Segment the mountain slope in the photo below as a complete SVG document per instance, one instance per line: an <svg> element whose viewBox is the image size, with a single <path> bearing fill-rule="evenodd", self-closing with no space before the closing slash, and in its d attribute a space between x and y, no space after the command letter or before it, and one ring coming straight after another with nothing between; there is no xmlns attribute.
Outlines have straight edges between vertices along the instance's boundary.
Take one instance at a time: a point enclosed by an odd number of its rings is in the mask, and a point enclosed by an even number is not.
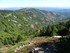
<svg viewBox="0 0 70 53"><path fill-rule="evenodd" d="M29 32L31 31L32 34L32 28L34 30L38 29L37 30L42 28L42 27L46 26L50 24L51 25L57 23L64 18L64 16L59 14L59 13L52 12L48 11L38 10L40 9L28 8L29 9L26 8L24 9L22 9L14 11L2 11L1 9L0 14L0 28L1 30L0 31L1 33L4 32L10 35L10 34L14 35L13 34L19 35L17 34L21 35L25 34L25 36L27 32L27 35L31 35Z"/></svg>
<svg viewBox="0 0 70 53"><path fill-rule="evenodd" d="M54 22L58 20L61 20L65 18L65 16L58 13L53 12L49 11L39 10L40 9L28 8L29 9L25 8L23 9L21 9L17 11L23 12L27 14L29 15L27 16L33 16L34 18L38 18L35 20L39 20L38 19L42 21L42 20L46 21L47 24L49 24L47 22Z"/></svg>

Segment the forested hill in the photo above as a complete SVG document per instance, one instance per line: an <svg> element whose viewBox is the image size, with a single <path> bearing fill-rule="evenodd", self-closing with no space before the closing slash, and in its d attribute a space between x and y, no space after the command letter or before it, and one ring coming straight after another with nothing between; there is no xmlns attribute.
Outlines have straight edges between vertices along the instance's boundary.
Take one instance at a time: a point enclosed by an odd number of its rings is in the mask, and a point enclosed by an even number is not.
<svg viewBox="0 0 70 53"><path fill-rule="evenodd" d="M54 12L45 11L37 9L31 8L26 8L18 10L14 11L2 10L0 10L0 31L1 35L2 33L6 34L4 33L10 34L24 34L25 32L31 30L29 29L34 29L43 28L41 27L46 26L50 24L56 24L57 23L64 18L64 16ZM20 33L18 33L18 32L19 32Z"/></svg>
<svg viewBox="0 0 70 53"><path fill-rule="evenodd" d="M12 33L15 33L18 34L18 32L19 32L19 34L22 32L22 35L24 33L24 30L32 29L32 28L35 29L36 28L37 29L37 28L40 28L44 26L50 25L49 24L55 24L58 23L60 20L62 20L64 17L64 16L59 14L60 13L50 12L50 11L43 11L44 10L34 9L34 8L24 8L24 9L21 9L16 11L0 10L0 24L1 25L0 28L1 29L0 32L7 32L7 33L11 33L12 34ZM20 31L20 32L19 32Z"/></svg>
<svg viewBox="0 0 70 53"><path fill-rule="evenodd" d="M16 10L14 11L4 10L0 10L0 47L4 46L8 45L6 46L10 45L11 46L12 44L12 48L14 48L14 49L9 49L12 51L12 50L16 49L14 47L17 47L19 45L28 44L29 43L28 40L35 37L42 36L47 36L45 37L50 36L62 35L61 36L65 35L69 35L70 29L69 25L70 26L69 22L70 23L70 21L68 22L67 22L70 18L70 17L65 18L67 17L66 16L62 14L57 12L58 13L54 12L41 10L32 8L25 8L23 9ZM64 23L59 23L62 22ZM7 53L9 53L8 51Z"/></svg>
<svg viewBox="0 0 70 53"><path fill-rule="evenodd" d="M15 37L16 40L15 40L12 41L19 42L17 41L16 41L18 38L21 34L20 40L22 36L33 36L31 37L36 36L38 35L40 31L37 30L42 29L42 27L46 26L47 27L49 25L58 24L56 23L60 22L65 18L64 15L62 15L58 13L48 11L38 10L40 9L28 8L23 8L25 9L21 9L14 11L4 10L0 10L0 33L1 41L3 39L7 40L6 39L10 38L9 39L13 37ZM8 43L5 41L6 43L4 43L4 44ZM16 38L17 36L17 39L16 39ZM4 42L4 40L2 41ZM9 42L11 41L7 41Z"/></svg>

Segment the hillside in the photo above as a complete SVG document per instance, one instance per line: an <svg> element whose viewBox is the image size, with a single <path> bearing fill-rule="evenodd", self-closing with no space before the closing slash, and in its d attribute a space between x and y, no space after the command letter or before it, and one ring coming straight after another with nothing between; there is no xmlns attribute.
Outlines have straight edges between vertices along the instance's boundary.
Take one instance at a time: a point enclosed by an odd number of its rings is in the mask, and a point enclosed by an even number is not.
<svg viewBox="0 0 70 53"><path fill-rule="evenodd" d="M14 45L14 44L19 42L22 41L26 40L28 37L32 37L39 36L37 35L41 32L40 31L43 27L47 27L49 25L57 24L57 23L62 21L65 17L62 15L61 15L58 13L48 11L38 10L40 9L28 8L23 8L25 9L21 9L14 11L4 10L0 10L0 39L1 43L3 43L5 45L10 44Z"/></svg>
<svg viewBox="0 0 70 53"><path fill-rule="evenodd" d="M58 22L64 18L64 16L57 13L46 11L41 10L37 9L29 8L28 9L24 8L26 9L22 9L15 11L2 11L1 9L0 14L0 32L2 33L3 32L11 34L16 34L14 33L18 34L24 34L24 30L36 29L41 28L50 24L54 24ZM18 33L18 32L19 32L20 33Z"/></svg>
<svg viewBox="0 0 70 53"><path fill-rule="evenodd" d="M70 29L69 25L70 26L69 22L70 23L70 21L68 22L67 22L70 18L70 17L65 18L67 17L65 16L64 15L57 12L47 11L37 9L31 8L25 8L23 9L16 10L14 11L4 10L0 10L0 45L1 49L0 47L0 53L2 50L2 53L4 49L7 48L6 51L3 52L6 53L7 50L7 53L10 53L14 51L16 47L20 46L21 45L26 45L30 43L30 39L31 40L36 37L40 37L44 36L48 37L49 36L58 36L56 35L64 36L62 35L66 36L64 35L69 35ZM61 23L62 22L64 23ZM8 49L9 48L11 49Z"/></svg>

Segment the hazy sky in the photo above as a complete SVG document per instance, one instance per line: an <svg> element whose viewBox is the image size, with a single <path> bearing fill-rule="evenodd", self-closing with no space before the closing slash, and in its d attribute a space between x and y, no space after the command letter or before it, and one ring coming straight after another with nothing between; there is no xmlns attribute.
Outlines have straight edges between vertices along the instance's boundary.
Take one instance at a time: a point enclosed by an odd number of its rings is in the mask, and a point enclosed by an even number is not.
<svg viewBox="0 0 70 53"><path fill-rule="evenodd" d="M70 8L70 0L0 0L0 8L11 7L61 7Z"/></svg>

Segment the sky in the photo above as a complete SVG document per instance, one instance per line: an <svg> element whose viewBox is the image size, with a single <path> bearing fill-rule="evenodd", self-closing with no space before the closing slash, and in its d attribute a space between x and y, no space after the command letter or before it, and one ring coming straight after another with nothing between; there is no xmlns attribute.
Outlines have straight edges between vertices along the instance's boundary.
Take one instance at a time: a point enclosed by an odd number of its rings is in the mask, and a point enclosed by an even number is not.
<svg viewBox="0 0 70 53"><path fill-rule="evenodd" d="M70 8L70 0L0 0L0 8L4 8L15 7L55 7L66 8Z"/></svg>

